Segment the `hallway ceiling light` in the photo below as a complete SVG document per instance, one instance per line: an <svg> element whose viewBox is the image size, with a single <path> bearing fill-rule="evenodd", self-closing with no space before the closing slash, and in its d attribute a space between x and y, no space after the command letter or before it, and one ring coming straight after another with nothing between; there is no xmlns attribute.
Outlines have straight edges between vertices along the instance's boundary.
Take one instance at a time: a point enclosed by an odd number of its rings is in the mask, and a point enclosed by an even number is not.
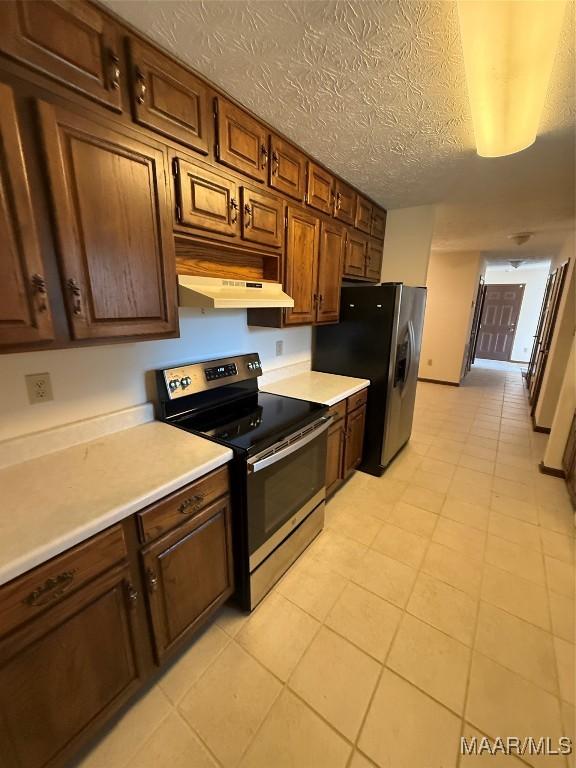
<svg viewBox="0 0 576 768"><path fill-rule="evenodd" d="M521 233L517 233L509 235L508 234L508 238L514 242L517 246L521 246L530 240L533 236L533 232L523 232Z"/></svg>
<svg viewBox="0 0 576 768"><path fill-rule="evenodd" d="M566 0L458 0L458 10L468 89L478 155L485 157L498 157L519 152L535 142L566 8Z"/></svg>
<svg viewBox="0 0 576 768"><path fill-rule="evenodd" d="M509 260L509 263L513 269L517 269L523 264L523 260Z"/></svg>

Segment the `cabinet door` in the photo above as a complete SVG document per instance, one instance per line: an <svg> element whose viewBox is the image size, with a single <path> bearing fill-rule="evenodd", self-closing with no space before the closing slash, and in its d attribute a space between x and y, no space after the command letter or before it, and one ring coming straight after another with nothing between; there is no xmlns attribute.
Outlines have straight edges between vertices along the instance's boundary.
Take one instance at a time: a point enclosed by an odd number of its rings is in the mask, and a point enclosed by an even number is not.
<svg viewBox="0 0 576 768"><path fill-rule="evenodd" d="M271 154L269 183L271 187L301 202L304 198L306 188L305 184L306 178L306 158L298 149L276 136L272 135L270 140Z"/></svg>
<svg viewBox="0 0 576 768"><path fill-rule="evenodd" d="M345 441L344 421L340 423L331 428L328 433L327 442L326 473L326 491L327 495L332 494L343 480L343 461Z"/></svg>
<svg viewBox="0 0 576 768"><path fill-rule="evenodd" d="M133 112L136 122L207 155L209 147L209 100L207 86L195 76L171 58L135 39L130 39L131 65L131 91Z"/></svg>
<svg viewBox="0 0 576 768"><path fill-rule="evenodd" d="M306 201L308 205L328 214L332 214L334 193L334 179L329 173L319 166L309 161L308 163L307 192Z"/></svg>
<svg viewBox="0 0 576 768"><path fill-rule="evenodd" d="M358 195L356 201L355 225L357 229L367 234L371 234L372 222L372 211L373 207L371 203L367 200Z"/></svg>
<svg viewBox="0 0 576 768"><path fill-rule="evenodd" d="M47 74L115 110L121 111L119 41L119 31L115 24L104 16L95 6L70 0L12 0L0 3L0 50L5 53Z"/></svg>
<svg viewBox="0 0 576 768"><path fill-rule="evenodd" d="M90 728L106 719L128 699L140 684L139 662L135 651L137 630L136 609L138 594L131 585L129 569L124 566L110 571L26 624L0 641L0 763L3 767L40 768L48 764L64 764L64 758L73 752L76 741Z"/></svg>
<svg viewBox="0 0 576 768"><path fill-rule="evenodd" d="M293 308L285 310L285 323L289 325L313 323L316 315L315 306L315 289L317 278L317 269L320 227L317 217L296 207L288 206L285 261L285 291L293 298L295 303Z"/></svg>
<svg viewBox="0 0 576 768"><path fill-rule="evenodd" d="M387 214L385 210L374 207L372 217L371 233L372 237L378 238L380 240L384 240Z"/></svg>
<svg viewBox="0 0 576 768"><path fill-rule="evenodd" d="M191 635L197 628L233 592L230 509L229 499L225 498L208 507L186 523L143 550L143 560L153 627L156 652L158 663L182 639Z"/></svg>
<svg viewBox="0 0 576 768"><path fill-rule="evenodd" d="M228 176L200 167L181 158L174 158L173 167L175 174L176 197L178 201L177 218L180 223L192 227L227 235L236 235L239 231L239 197L237 182Z"/></svg>
<svg viewBox="0 0 576 768"><path fill-rule="evenodd" d="M347 235L346 244L344 268L344 276L364 277L366 268L367 246L366 238L353 230L349 230Z"/></svg>
<svg viewBox="0 0 576 768"><path fill-rule="evenodd" d="M161 146L151 140L133 139L131 134L118 133L116 125L93 121L41 101L39 108L53 202L53 208L72 334L76 339L140 336L174 335L178 327L175 291L175 256L167 189L166 158Z"/></svg>
<svg viewBox="0 0 576 768"><path fill-rule="evenodd" d="M338 322L340 306L340 292L346 240L346 234L344 228L334 222L323 221L321 227L321 234L318 263L317 300L317 307L316 318L317 322Z"/></svg>
<svg viewBox="0 0 576 768"><path fill-rule="evenodd" d="M335 183L335 195L334 214L335 218L348 224L354 225L355 215L356 193L349 187L337 179Z"/></svg>
<svg viewBox="0 0 576 768"><path fill-rule="evenodd" d="M28 181L20 138L16 111L12 93L6 85L0 85L0 345L24 344L53 338L51 314L46 288L43 266L34 221Z"/></svg>
<svg viewBox="0 0 576 768"><path fill-rule="evenodd" d="M381 278L383 251L383 244L380 240L370 239L367 246L366 277L379 282Z"/></svg>
<svg viewBox="0 0 576 768"><path fill-rule="evenodd" d="M281 248L284 226L283 203L281 199L246 186L241 188L242 214L242 238L251 242Z"/></svg>
<svg viewBox="0 0 576 768"><path fill-rule="evenodd" d="M265 127L241 109L220 97L216 97L217 127L217 159L224 164L249 176L259 181L266 182L268 174L268 135Z"/></svg>
<svg viewBox="0 0 576 768"><path fill-rule="evenodd" d="M344 473L347 477L362 461L366 407L361 407L349 414L346 421L346 437L344 467Z"/></svg>

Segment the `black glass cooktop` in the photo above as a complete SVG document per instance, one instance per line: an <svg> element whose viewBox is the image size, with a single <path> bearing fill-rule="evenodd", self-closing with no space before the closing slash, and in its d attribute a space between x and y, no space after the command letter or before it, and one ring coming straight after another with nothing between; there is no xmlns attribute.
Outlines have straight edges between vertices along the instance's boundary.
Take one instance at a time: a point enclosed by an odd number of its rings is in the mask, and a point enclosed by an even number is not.
<svg viewBox="0 0 576 768"><path fill-rule="evenodd" d="M191 432L201 434L227 446L253 455L304 427L328 410L327 406L307 401L261 392L256 392L237 400L205 410L190 416L182 415L169 421L174 425Z"/></svg>

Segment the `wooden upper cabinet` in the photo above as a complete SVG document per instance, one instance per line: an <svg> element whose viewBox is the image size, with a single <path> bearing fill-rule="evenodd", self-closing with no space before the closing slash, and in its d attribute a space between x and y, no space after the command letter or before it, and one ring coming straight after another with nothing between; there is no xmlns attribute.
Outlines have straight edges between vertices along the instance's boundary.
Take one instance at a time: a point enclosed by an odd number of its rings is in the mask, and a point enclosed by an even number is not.
<svg viewBox="0 0 576 768"><path fill-rule="evenodd" d="M344 275L354 277L364 277L366 269L367 249L367 238L353 230L349 230L347 235L346 244L344 266Z"/></svg>
<svg viewBox="0 0 576 768"><path fill-rule="evenodd" d="M285 310L285 323L289 325L294 324L312 324L315 319L315 290L317 278L316 274L320 233L320 222L316 216L297 207L287 206L287 217L286 247L285 256L285 291L293 298L295 303L293 308Z"/></svg>
<svg viewBox="0 0 576 768"><path fill-rule="evenodd" d="M270 186L279 191L302 202L306 191L306 156L292 145L272 134L270 141L270 171L269 182Z"/></svg>
<svg viewBox="0 0 576 768"><path fill-rule="evenodd" d="M168 172L166 156L161 146L152 140L136 139L124 129L121 134L116 123L93 120L40 101L39 110L53 203L53 211L69 319L73 337L77 339L174 335L178 328L174 245L167 187Z"/></svg>
<svg viewBox="0 0 576 768"><path fill-rule="evenodd" d="M16 110L12 93L7 86L0 84L0 346L36 342L53 338L52 322L43 264L34 222L34 215L20 137Z"/></svg>
<svg viewBox="0 0 576 768"><path fill-rule="evenodd" d="M157 658L158 662L182 640L190 636L210 613L230 596L233 590L233 562L232 558L230 502L227 497L210 506L170 533L144 549L142 554Z"/></svg>
<svg viewBox="0 0 576 768"><path fill-rule="evenodd" d="M259 181L266 182L268 175L268 162L269 158L267 129L244 111L221 97L215 97L217 129L217 159L224 164Z"/></svg>
<svg viewBox="0 0 576 768"><path fill-rule="evenodd" d="M381 277L383 253L383 242L372 238L368 240L366 266L366 277L375 281L380 281Z"/></svg>
<svg viewBox="0 0 576 768"><path fill-rule="evenodd" d="M333 210L334 190L334 179L332 175L319 166L308 160L307 191L306 200L307 204L327 214L331 214Z"/></svg>
<svg viewBox="0 0 576 768"><path fill-rule="evenodd" d="M355 222L355 227L366 234L370 234L372 226L372 214L373 208L372 203L359 195L357 195L356 203Z"/></svg>
<svg viewBox="0 0 576 768"><path fill-rule="evenodd" d="M263 245L267 245L281 248L284 228L283 202L280 198L262 192L244 185L241 190L241 203L242 239Z"/></svg>
<svg viewBox="0 0 576 768"><path fill-rule="evenodd" d="M180 224L221 234L233 236L239 233L240 203L238 185L234 179L197 165L176 156L172 161L174 170L177 202L177 219Z"/></svg>
<svg viewBox="0 0 576 768"><path fill-rule="evenodd" d="M339 318L341 281L345 251L346 235L344 228L335 222L323 221L321 227L321 232L318 262L317 293L317 304L316 321L320 323L337 322Z"/></svg>
<svg viewBox="0 0 576 768"><path fill-rule="evenodd" d="M117 111L122 111L121 95L120 48L119 31L115 24L93 5L72 0L11 0L0 3L0 50Z"/></svg>
<svg viewBox="0 0 576 768"><path fill-rule="evenodd" d="M354 225L355 219L356 193L349 187L336 178L335 185L334 218L349 224Z"/></svg>
<svg viewBox="0 0 576 768"><path fill-rule="evenodd" d="M383 209L378 208L374 205L373 209L371 229L371 236L383 241L385 234L387 212Z"/></svg>
<svg viewBox="0 0 576 768"><path fill-rule="evenodd" d="M210 105L207 86L189 71L155 49L135 39L130 39L130 56L131 66L130 81L133 113L136 122L204 154L208 154L209 144Z"/></svg>

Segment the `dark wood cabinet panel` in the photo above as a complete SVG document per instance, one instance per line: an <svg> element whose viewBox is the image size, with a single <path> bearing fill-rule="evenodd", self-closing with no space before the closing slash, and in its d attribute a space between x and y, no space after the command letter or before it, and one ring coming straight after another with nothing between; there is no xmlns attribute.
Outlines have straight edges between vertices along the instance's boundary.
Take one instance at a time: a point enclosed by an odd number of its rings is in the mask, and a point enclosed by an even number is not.
<svg viewBox="0 0 576 768"><path fill-rule="evenodd" d="M136 122L205 154L209 152L209 142L210 106L207 86L195 76L171 58L135 39L130 39L130 59L131 63L130 82L133 114Z"/></svg>
<svg viewBox="0 0 576 768"><path fill-rule="evenodd" d="M34 221L34 214L21 142L16 110L11 89L0 83L0 346L32 343L53 338L52 320L42 259Z"/></svg>
<svg viewBox="0 0 576 768"><path fill-rule="evenodd" d="M367 246L366 273L366 277L375 281L380 281L381 277L383 252L383 243L379 240L369 238Z"/></svg>
<svg viewBox="0 0 576 768"><path fill-rule="evenodd" d="M241 204L242 238L247 241L280 248L282 244L284 229L284 205L282 200L277 197L243 185L241 189Z"/></svg>
<svg viewBox="0 0 576 768"><path fill-rule="evenodd" d="M335 218L348 224L354 225L355 219L356 193L349 187L338 179L335 180L335 193L334 214Z"/></svg>
<svg viewBox="0 0 576 768"><path fill-rule="evenodd" d="M178 203L177 216L179 223L187 226L231 236L238 234L240 227L240 202L238 185L235 180L228 176L196 165L181 158L173 158L173 168L175 175L176 195Z"/></svg>
<svg viewBox="0 0 576 768"><path fill-rule="evenodd" d="M329 429L327 441L326 474L326 491L327 495L331 495L337 489L344 479L343 470L343 466L345 443L345 422L341 421Z"/></svg>
<svg viewBox="0 0 576 768"><path fill-rule="evenodd" d="M349 230L347 234L345 255L344 268L344 275L354 277L364 277L366 269L367 247L367 241L365 237L353 230Z"/></svg>
<svg viewBox="0 0 576 768"><path fill-rule="evenodd" d="M344 462L344 475L347 476L359 465L362 459L366 408L367 407L363 406L353 411L347 416L346 423L346 438Z"/></svg>
<svg viewBox="0 0 576 768"><path fill-rule="evenodd" d="M220 97L216 97L217 131L217 159L224 164L259 181L266 182L268 174L268 133L264 126L241 109Z"/></svg>
<svg viewBox="0 0 576 768"><path fill-rule="evenodd" d="M117 111L121 110L121 81L119 31L115 23L93 5L72 0L4 0L0 5L0 50Z"/></svg>
<svg viewBox="0 0 576 768"><path fill-rule="evenodd" d="M323 221L321 227L320 246L319 251L317 277L317 306L316 319L318 323L337 322L339 318L340 304L340 292L346 240L346 234L343 227L334 222Z"/></svg>
<svg viewBox="0 0 576 768"><path fill-rule="evenodd" d="M230 508L230 501L226 497L194 516L191 520L144 549L142 555L157 657L159 661L185 638L189 637L198 627L233 591Z"/></svg>
<svg viewBox="0 0 576 768"><path fill-rule="evenodd" d="M128 699L140 684L139 664L135 640L138 629L135 607L139 597L131 582L129 569L124 565L108 572L34 620L0 640L0 762L3 768L42 768L47 765L62 764L88 729L108 718Z"/></svg>
<svg viewBox="0 0 576 768"><path fill-rule="evenodd" d="M378 208L374 205L372 214L371 235L380 240L384 240L385 234L387 214L385 210Z"/></svg>
<svg viewBox="0 0 576 768"><path fill-rule="evenodd" d="M357 229L367 234L371 234L372 222L372 216L373 208L372 203L359 195L357 195L356 202L355 225Z"/></svg>
<svg viewBox="0 0 576 768"><path fill-rule="evenodd" d="M269 182L270 186L279 191L302 202L306 191L306 156L292 145L276 136L272 135L270 141L270 171Z"/></svg>
<svg viewBox="0 0 576 768"><path fill-rule="evenodd" d="M287 206L287 221L285 263L285 291L293 298L295 303L293 308L285 310L285 323L289 325L313 323L316 316L316 312L314 295L317 278L317 269L320 232L320 222L316 216L293 206Z"/></svg>
<svg viewBox="0 0 576 768"><path fill-rule="evenodd" d="M74 339L132 336L174 335L178 327L175 287L175 259L167 185L167 159L161 146L152 141L136 140L127 133L120 133L115 124L93 121L41 101L39 109L53 202L53 213L55 221L70 323Z"/></svg>
<svg viewBox="0 0 576 768"><path fill-rule="evenodd" d="M312 207L330 215L333 211L334 187L334 179L332 175L319 166L308 160L307 181L307 188L306 203Z"/></svg>

